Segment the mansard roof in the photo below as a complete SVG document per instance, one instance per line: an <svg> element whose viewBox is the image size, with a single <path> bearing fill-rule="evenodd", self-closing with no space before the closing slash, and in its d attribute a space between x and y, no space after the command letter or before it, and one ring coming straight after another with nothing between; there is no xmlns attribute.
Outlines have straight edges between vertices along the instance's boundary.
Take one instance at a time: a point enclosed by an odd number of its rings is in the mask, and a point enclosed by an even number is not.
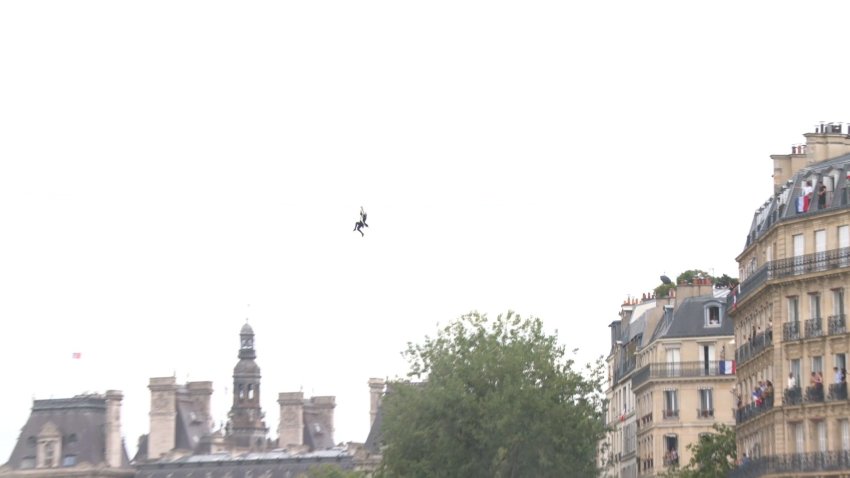
<svg viewBox="0 0 850 478"><path fill-rule="evenodd" d="M90 394L61 399L34 400L30 415L20 434L7 465L13 469L20 469L22 461L26 458L35 458L37 438L42 431L53 427L62 440L61 451L63 456L74 455L78 466L83 464L98 465L107 461L104 452L106 444L105 428L106 422L106 398L102 395ZM129 460L125 449L122 445L122 467L129 467Z"/></svg>
<svg viewBox="0 0 850 478"><path fill-rule="evenodd" d="M850 185L850 181L847 177L850 172L850 153L831 159L812 164L799 170L772 196L761 206L755 211L746 242L746 247L752 245L756 239L765 233L775 224L779 222L804 216L816 215L820 212L848 208L848 198L843 196L844 189ZM812 200L812 204L808 210L800 212L796 206L797 198L802 196L802 189L806 181L812 181L812 186L816 185L817 180L827 176L834 178L832 184L833 189L832 200L823 210L818 210L817 200Z"/></svg>
<svg viewBox="0 0 850 478"><path fill-rule="evenodd" d="M668 338L680 338L726 336L734 335L734 327L731 319L725 316L726 297L729 293L729 289L714 289L714 294L708 295L684 298L674 309L666 309L663 317L659 322L653 334L652 340ZM721 321L719 326L706 326L706 309L714 305L718 306Z"/></svg>

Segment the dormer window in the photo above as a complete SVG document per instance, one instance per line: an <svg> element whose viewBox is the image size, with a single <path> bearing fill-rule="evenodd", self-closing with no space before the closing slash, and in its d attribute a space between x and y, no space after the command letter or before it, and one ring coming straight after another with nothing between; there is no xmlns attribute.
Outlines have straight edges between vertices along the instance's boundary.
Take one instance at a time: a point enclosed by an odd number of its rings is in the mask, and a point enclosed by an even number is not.
<svg viewBox="0 0 850 478"><path fill-rule="evenodd" d="M62 448L62 434L53 423L48 421L42 428L41 432L37 435L36 466L39 468L54 468L59 466L61 462Z"/></svg>
<svg viewBox="0 0 850 478"><path fill-rule="evenodd" d="M44 444L44 451L42 465L44 467L53 467L54 463L56 450L55 449L55 442L49 441Z"/></svg>
<svg viewBox="0 0 850 478"><path fill-rule="evenodd" d="M721 309L719 305L710 305L705 308L705 327L721 327Z"/></svg>

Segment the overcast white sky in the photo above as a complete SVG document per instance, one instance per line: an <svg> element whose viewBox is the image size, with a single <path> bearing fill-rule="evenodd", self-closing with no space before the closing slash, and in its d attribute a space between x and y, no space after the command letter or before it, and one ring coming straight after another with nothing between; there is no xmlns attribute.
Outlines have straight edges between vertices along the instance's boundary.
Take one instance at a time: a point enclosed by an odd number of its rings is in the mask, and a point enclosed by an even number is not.
<svg viewBox="0 0 850 478"><path fill-rule="evenodd" d="M65 397L86 391L123 390L123 431L132 457L138 436L148 431L149 376L214 381L217 420L225 419L240 327L250 316L263 375L262 402L270 428L277 430L277 392L337 396L335 441L364 441L368 433L368 378L402 375L404 346L468 311L538 315L584 363L608 351L608 327L624 298L653 289L662 273L674 276L691 267L737 276L736 255L741 251L753 211L771 194L772 154L785 153L820 121L850 121L846 23L850 3L794 4L733 2L398 1L5 1L0 3L0 353L4 387L0 399L0 462L7 460L34 398ZM361 205L370 213L365 238L351 231Z"/></svg>

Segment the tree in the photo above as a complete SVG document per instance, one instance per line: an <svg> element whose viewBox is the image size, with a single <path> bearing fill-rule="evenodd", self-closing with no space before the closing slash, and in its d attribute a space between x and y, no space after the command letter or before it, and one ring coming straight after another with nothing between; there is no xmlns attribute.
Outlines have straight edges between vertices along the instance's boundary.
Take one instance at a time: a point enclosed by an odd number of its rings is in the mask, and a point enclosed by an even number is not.
<svg viewBox="0 0 850 478"><path fill-rule="evenodd" d="M737 459L734 428L724 425L714 424L714 432L701 435L697 444L691 443L687 447L692 454L689 464L676 475L681 478L717 478L726 477L734 467Z"/></svg>
<svg viewBox="0 0 850 478"><path fill-rule="evenodd" d="M676 284L684 283L689 285L693 280L693 279L698 277L705 278L712 278L712 276L706 272L698 269L692 269L684 272L679 275L676 280Z"/></svg>
<svg viewBox="0 0 850 478"><path fill-rule="evenodd" d="M529 477L595 476L598 472L595 461L596 446L604 436L602 383L604 379L604 368L600 358L594 365L588 364L582 373L574 369L574 360L566 358L565 348L557 343L557 336L545 334L540 319L525 319L511 312L492 321L477 313L467 314L439 331L435 338L426 337L421 345L409 344L404 354L410 365L408 380L390 383L382 405L384 446L381 475L393 477Z"/></svg>
<svg viewBox="0 0 850 478"><path fill-rule="evenodd" d="M733 278L727 275L728 274L724 274L720 277L716 277L714 281L715 287L722 287L731 288L737 286L739 282L738 278Z"/></svg>

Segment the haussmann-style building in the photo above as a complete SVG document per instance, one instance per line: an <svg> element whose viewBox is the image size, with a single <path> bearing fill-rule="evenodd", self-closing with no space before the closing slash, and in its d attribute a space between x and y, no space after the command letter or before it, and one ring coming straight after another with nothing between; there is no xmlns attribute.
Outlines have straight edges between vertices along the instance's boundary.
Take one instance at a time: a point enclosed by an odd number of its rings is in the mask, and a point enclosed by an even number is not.
<svg viewBox="0 0 850 478"><path fill-rule="evenodd" d="M609 370L607 422L611 429L602 446L600 463L607 477L630 478L638 476L661 476L688 463L691 454L686 445L698 443L701 434L713 432L714 424L734 425L734 417L732 412L735 364L731 357L733 350L733 326L726 313L727 288L715 288L709 278L697 277L691 281L679 283L665 298L647 294L639 301L630 300L621 306L620 319L611 324L611 351L608 357Z"/></svg>
<svg viewBox="0 0 850 478"><path fill-rule="evenodd" d="M732 475L736 477L850 477L850 409L846 381L847 352L850 345L845 309L850 280L850 133L842 124L821 124L811 133L803 134L807 142L792 147L791 154L773 155L773 190L766 201L756 209L743 250L737 258L741 283L726 307L735 325L738 388L742 393L736 410L736 438L740 465ZM752 390L769 380L775 391L772 400L758 400Z"/></svg>

